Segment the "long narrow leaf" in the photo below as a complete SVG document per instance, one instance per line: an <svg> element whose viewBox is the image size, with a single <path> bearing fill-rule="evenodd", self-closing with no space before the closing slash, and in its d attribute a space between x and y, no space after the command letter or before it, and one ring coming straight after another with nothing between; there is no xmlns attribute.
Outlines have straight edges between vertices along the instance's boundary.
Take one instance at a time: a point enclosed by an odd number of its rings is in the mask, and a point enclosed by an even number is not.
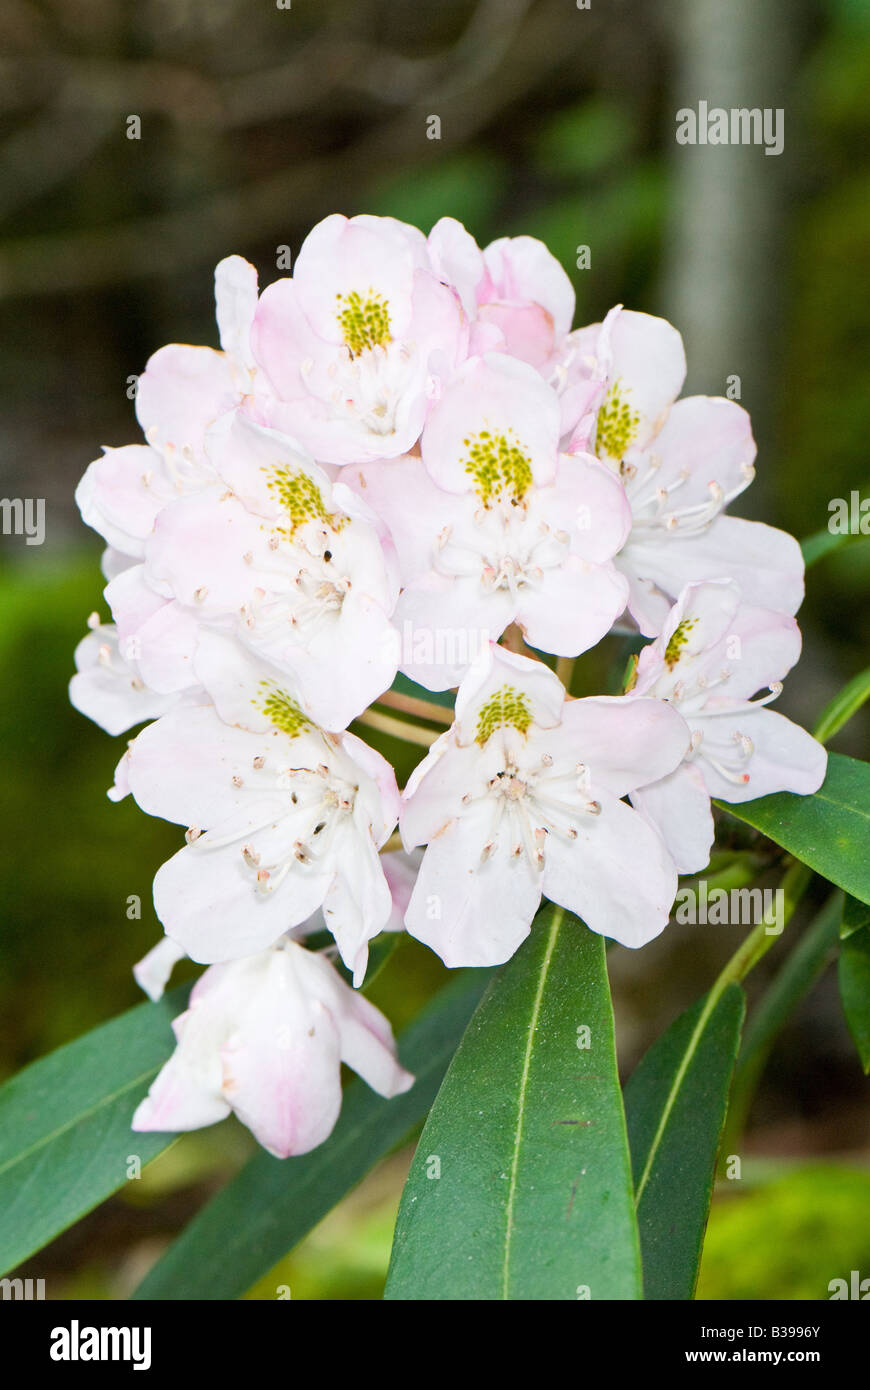
<svg viewBox="0 0 870 1390"><path fill-rule="evenodd" d="M638 1215L644 1270L644 1297L649 1300L687 1300L693 1298L712 1192L718 1148L727 1109L729 1088L744 1014L744 997L739 985L730 984L707 1017L704 999L677 1019L644 1056L626 1086L625 1103L637 1192Z"/></svg>
<svg viewBox="0 0 870 1390"><path fill-rule="evenodd" d="M135 1159L143 1166L171 1144L174 1135L131 1133L132 1113L174 1045L169 1020L184 1007L188 989L182 986L161 1002L142 1004L25 1068L0 1088L0 1269L5 1271L16 1266L121 1187L136 1170Z"/></svg>
<svg viewBox="0 0 870 1390"><path fill-rule="evenodd" d="M844 899L840 931L840 939L845 939L866 926L870 925L870 905L860 901L847 894Z"/></svg>
<svg viewBox="0 0 870 1390"><path fill-rule="evenodd" d="M870 903L870 764L831 752L825 782L816 794L804 796L783 792L741 804L716 802L724 811L753 826L821 875L865 903Z"/></svg>
<svg viewBox="0 0 870 1390"><path fill-rule="evenodd" d="M800 938L749 1017L735 1073L727 1130L729 1135L737 1136L742 1132L752 1101L757 1082L777 1035L799 1004L804 999L835 955L843 906L843 894L839 890L832 895Z"/></svg>
<svg viewBox="0 0 870 1390"><path fill-rule="evenodd" d="M463 1039L425 1127L401 1203L386 1296L391 1299L460 1300L526 1300L633 1299L641 1296L638 1241L621 1095L616 1068L612 1019L603 940L561 909L548 906L538 916L530 937L491 985Z"/></svg>
<svg viewBox="0 0 870 1390"><path fill-rule="evenodd" d="M870 698L870 667L856 675L834 696L821 715L814 732L815 737L824 743L830 740Z"/></svg>
<svg viewBox="0 0 870 1390"><path fill-rule="evenodd" d="M838 967L839 989L848 1025L858 1051L864 1072L870 1072L870 926L865 926L842 942Z"/></svg>

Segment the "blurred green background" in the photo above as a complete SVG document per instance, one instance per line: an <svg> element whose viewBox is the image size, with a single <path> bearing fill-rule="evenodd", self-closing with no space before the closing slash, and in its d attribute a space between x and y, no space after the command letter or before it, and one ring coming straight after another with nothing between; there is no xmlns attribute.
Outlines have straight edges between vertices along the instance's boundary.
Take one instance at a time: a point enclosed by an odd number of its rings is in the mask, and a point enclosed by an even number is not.
<svg viewBox="0 0 870 1390"><path fill-rule="evenodd" d="M270 282L281 246L296 252L309 226L330 212L395 214L427 229L445 213L461 219L481 242L517 232L543 237L574 279L579 323L597 320L614 302L669 316L687 340L690 390L720 395L736 374L760 444L758 480L736 509L804 536L827 526L829 499L870 493L870 299L870 5L864 0L617 0L582 10L571 0L445 0L426 7L387 0L292 0L292 7L248 0L8 0L0 17L0 355L2 495L46 498L47 536L41 548L2 536L0 620L3 824L0 1077L137 1001L129 967L158 937L149 889L155 867L178 847L178 830L104 798L125 741L107 739L66 704L73 649L100 597L99 542L77 520L72 489L98 448L137 437L126 381L164 341L213 342L213 264L231 251L248 256ZM826 1298L828 1280L870 1267L870 1112L867 1087L841 1018L830 970L780 1038L752 1113L742 1182L725 1185L714 1207L700 1290L703 1297ZM179 1141L149 1171L31 1263L53 1296L124 1297L172 1235L249 1153L248 1135L233 1122ZM282 1282L300 1299L379 1297L407 1153L387 1162L251 1295L271 1299ZM807 724L870 654L870 539L831 554L812 571L803 615L804 658L779 707ZM733 949L739 929L674 928L638 955L611 953L622 1063L626 1071ZM674 112L699 102L784 108L785 152L771 159L761 148L677 147ZM425 949L406 942L377 984L374 995L399 1028L445 973ZM835 742L840 750L870 757L870 724L865 710ZM128 115L141 116L141 140L126 139ZM428 116L441 117L441 140L426 139ZM578 247L589 246L591 268L576 269ZM142 899L141 920L126 916L132 894ZM777 947L752 993L782 956Z"/></svg>

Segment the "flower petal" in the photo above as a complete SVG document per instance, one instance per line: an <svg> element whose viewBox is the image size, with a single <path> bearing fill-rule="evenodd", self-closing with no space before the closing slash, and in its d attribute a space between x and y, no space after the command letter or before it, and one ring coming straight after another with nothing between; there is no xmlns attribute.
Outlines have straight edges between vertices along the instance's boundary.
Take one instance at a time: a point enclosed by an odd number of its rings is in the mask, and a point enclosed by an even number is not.
<svg viewBox="0 0 870 1390"><path fill-rule="evenodd" d="M692 763L684 763L666 778L633 791L630 798L633 806L662 837L676 865L679 874L699 873L709 862L715 831L710 802L710 796L699 768Z"/></svg>
<svg viewBox="0 0 870 1390"><path fill-rule="evenodd" d="M641 946L661 933L668 921L677 886L677 872L660 836L634 809L604 792L598 798L602 806L599 816L582 818L576 841L564 840L554 835L548 837L542 881L544 895L581 917L590 929L632 948Z"/></svg>

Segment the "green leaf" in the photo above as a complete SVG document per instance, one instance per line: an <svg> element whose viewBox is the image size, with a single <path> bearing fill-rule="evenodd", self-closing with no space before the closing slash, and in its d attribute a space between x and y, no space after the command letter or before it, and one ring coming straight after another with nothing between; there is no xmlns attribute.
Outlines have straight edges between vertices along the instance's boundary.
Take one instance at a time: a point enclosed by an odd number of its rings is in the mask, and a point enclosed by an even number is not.
<svg viewBox="0 0 870 1390"><path fill-rule="evenodd" d="M753 1010L748 1021L737 1065L728 1120L728 1135L736 1138L742 1132L752 1101L756 1086L776 1037L802 999L809 993L835 954L840 920L843 910L843 893L834 892L812 922L805 930Z"/></svg>
<svg viewBox="0 0 870 1390"><path fill-rule="evenodd" d="M645 1055L626 1085L625 1098L629 1137L637 1189L637 1206L644 1272L644 1297L648 1300L690 1300L694 1295L715 1173L716 1159L727 1108L729 1088L744 1014L744 996L738 984L729 984L711 1011L704 999L678 1018Z"/></svg>
<svg viewBox="0 0 870 1390"><path fill-rule="evenodd" d="M808 569L829 554L837 550L855 538L848 533L832 533L827 528L815 533L805 539L801 544L801 548L806 568Z"/></svg>
<svg viewBox="0 0 870 1390"><path fill-rule="evenodd" d="M870 697L870 667L851 679L833 698L825 708L814 731L814 735L819 741L826 743L842 728Z"/></svg>
<svg viewBox="0 0 870 1390"><path fill-rule="evenodd" d="M830 752L826 779L819 791L806 797L784 792L740 804L715 802L719 808L756 828L813 870L865 903L870 902L870 764Z"/></svg>
<svg viewBox="0 0 870 1390"><path fill-rule="evenodd" d="M492 972L469 970L440 993L400 1037L399 1048L403 1064L416 1075L416 1083L405 1095L387 1101L356 1080L346 1090L340 1118L329 1140L311 1153L282 1161L262 1152L249 1161L236 1178L196 1216L136 1290L135 1299L222 1300L240 1297L340 1201L384 1155L401 1142L428 1111L458 1041Z"/></svg>
<svg viewBox="0 0 870 1390"><path fill-rule="evenodd" d="M865 926L842 943L839 960L838 975L840 994L847 1022L858 1051L865 1074L870 1072L870 927Z"/></svg>
<svg viewBox="0 0 870 1390"><path fill-rule="evenodd" d="M171 1018L184 1007L189 987L182 987L160 1002L141 1005L28 1066L0 1088L0 1268L5 1271L15 1267L126 1183L129 1156L137 1155L143 1166L175 1141L173 1135L130 1132L132 1114L172 1049Z"/></svg>
<svg viewBox="0 0 870 1390"><path fill-rule="evenodd" d="M839 531L832 531L829 525L800 542L806 569L810 567L822 559L846 546L854 543L862 538L861 530ZM866 496L868 487L860 490L860 496Z"/></svg>
<svg viewBox="0 0 870 1390"><path fill-rule="evenodd" d="M870 905L859 900L847 894L844 899L840 929L840 939L846 939L855 932L870 924Z"/></svg>
<svg viewBox="0 0 870 1390"><path fill-rule="evenodd" d="M462 1041L423 1132L402 1198L385 1296L390 1299L437 1300L524 1300L632 1299L641 1297L639 1254L623 1108L616 1067L612 1017L603 940L562 909L547 905L538 915L529 938L491 984Z"/></svg>

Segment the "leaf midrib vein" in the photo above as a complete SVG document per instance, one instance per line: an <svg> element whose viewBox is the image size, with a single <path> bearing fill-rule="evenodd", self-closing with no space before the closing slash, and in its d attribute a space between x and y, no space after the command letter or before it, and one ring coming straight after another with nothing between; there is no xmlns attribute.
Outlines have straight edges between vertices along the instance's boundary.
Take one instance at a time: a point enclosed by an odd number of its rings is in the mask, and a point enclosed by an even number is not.
<svg viewBox="0 0 870 1390"><path fill-rule="evenodd" d="M502 1290L502 1299L507 1300L509 1296L510 1265L518 1168L524 1128L526 1097L530 1068L541 1004L555 944L564 914L563 908L555 908L553 916L549 939L541 970L530 1020L518 1095L517 1118L510 1168L509 1186L506 1209L506 1222Z"/></svg>
<svg viewBox="0 0 870 1390"><path fill-rule="evenodd" d="M7 1171L55 1141L67 1132L74 1129L85 1121L107 1108L124 1095L155 1075L160 1069L160 1064L149 1069L126 1083L114 1092L81 1111L53 1130L43 1135L28 1147L13 1155L0 1165L0 1178Z"/></svg>

